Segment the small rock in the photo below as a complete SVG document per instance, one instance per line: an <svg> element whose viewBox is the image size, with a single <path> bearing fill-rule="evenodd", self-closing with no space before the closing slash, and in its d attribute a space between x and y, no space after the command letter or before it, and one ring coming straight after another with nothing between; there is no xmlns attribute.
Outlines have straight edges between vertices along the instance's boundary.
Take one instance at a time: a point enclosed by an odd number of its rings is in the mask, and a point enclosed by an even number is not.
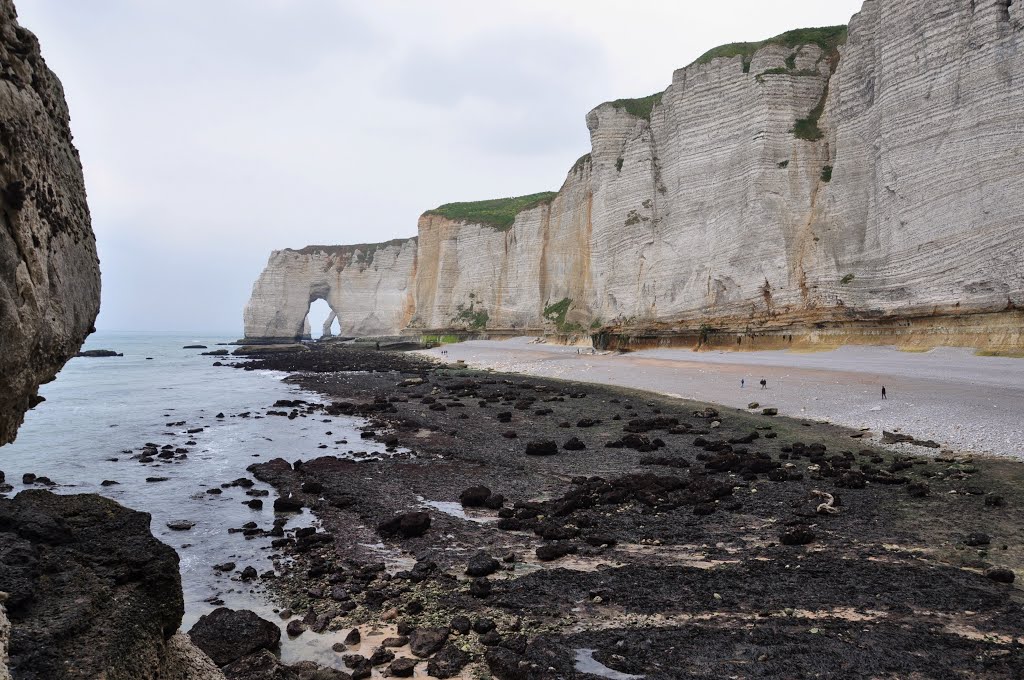
<svg viewBox="0 0 1024 680"><path fill-rule="evenodd" d="M482 598L488 597L491 593L493 589L493 586L489 580L485 578L477 578L470 583L469 593L475 597Z"/></svg>
<svg viewBox="0 0 1024 680"><path fill-rule="evenodd" d="M816 536L810 529L802 527L794 527L782 533L779 539L783 545L790 546L806 545L811 543L815 540Z"/></svg>
<svg viewBox="0 0 1024 680"><path fill-rule="evenodd" d="M174 531L185 531L189 530L195 526L195 523L187 520L177 520L166 523L166 526L170 529Z"/></svg>
<svg viewBox="0 0 1024 680"><path fill-rule="evenodd" d="M466 489L460 495L460 501L463 507L482 507L491 495L491 491L487 486L478 485Z"/></svg>
<svg viewBox="0 0 1024 680"><path fill-rule="evenodd" d="M558 452L558 446L554 441L546 440L541 441L532 441L527 443L525 454L531 456L545 456L556 455Z"/></svg>
<svg viewBox="0 0 1024 680"><path fill-rule="evenodd" d="M976 532L968 535L964 540L965 545L975 547L989 545L991 541L991 536L981 532Z"/></svg>
<svg viewBox="0 0 1024 680"><path fill-rule="evenodd" d="M417 660L409 658L397 658L388 666L388 672L391 676L398 677L413 677Z"/></svg>
<svg viewBox="0 0 1024 680"><path fill-rule="evenodd" d="M485 577L495 573L500 569L500 563L485 552L481 551L470 558L465 572L468 576L475 577Z"/></svg>
<svg viewBox="0 0 1024 680"><path fill-rule="evenodd" d="M560 543L550 543L541 546L536 549L536 555L539 560L545 562L555 560L576 552L576 547L570 544Z"/></svg>
<svg viewBox="0 0 1024 680"><path fill-rule="evenodd" d="M415 656L423 658L430 656L440 650L444 645L448 638L449 634L448 630L444 628L416 628L410 635L410 649Z"/></svg>
<svg viewBox="0 0 1024 680"><path fill-rule="evenodd" d="M449 643L442 648L428 663L427 667L429 675L436 678L451 678L459 674L472 658L454 644Z"/></svg>
<svg viewBox="0 0 1024 680"><path fill-rule="evenodd" d="M376 531L381 535L387 538L399 536L403 538L411 538L421 536L427 532L431 524L430 514L419 511L401 514L379 524Z"/></svg>
<svg viewBox="0 0 1024 680"><path fill-rule="evenodd" d="M1013 571L1007 568L999 567L992 567L984 571L984 575L991 580L999 583L1010 584L1015 581L1015 575Z"/></svg>

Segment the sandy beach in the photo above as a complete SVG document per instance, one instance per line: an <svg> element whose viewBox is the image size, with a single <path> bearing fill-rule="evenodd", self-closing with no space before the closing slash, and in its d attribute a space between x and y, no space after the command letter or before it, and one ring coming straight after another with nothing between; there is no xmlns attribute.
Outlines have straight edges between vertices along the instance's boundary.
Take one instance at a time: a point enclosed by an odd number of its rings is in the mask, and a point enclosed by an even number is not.
<svg viewBox="0 0 1024 680"><path fill-rule="evenodd" d="M854 428L870 428L873 439L879 440L883 429L932 440L949 449L1024 458L1024 359L975 356L971 349L941 348L922 353L907 353L884 347L846 347L816 354L779 351L741 353L709 352L698 353L684 349L659 349L620 354L578 354L576 347L536 343L532 337L499 341L472 341L445 346L447 361L463 360L472 367L630 387L742 408L755 401L763 407L778 407L780 415L830 422ZM423 353L441 359L440 347ZM768 390L760 390L760 379L766 379ZM880 399L883 384L889 399Z"/></svg>

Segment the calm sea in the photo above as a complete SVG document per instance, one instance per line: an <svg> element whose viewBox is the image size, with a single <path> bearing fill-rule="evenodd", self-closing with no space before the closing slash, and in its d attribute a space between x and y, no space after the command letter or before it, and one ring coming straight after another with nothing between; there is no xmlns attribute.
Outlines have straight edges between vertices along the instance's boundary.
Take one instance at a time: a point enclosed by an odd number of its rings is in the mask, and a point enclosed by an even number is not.
<svg viewBox="0 0 1024 680"><path fill-rule="evenodd" d="M359 440L360 419L342 417L301 419L236 417L246 411L258 416L279 399L319 400L318 396L283 383L284 373L211 366L214 361L231 358L200 356L201 349L183 349L183 345L202 344L213 350L235 338L174 333L95 333L82 349L112 349L125 354L119 358L72 358L53 382L40 389L47 400L28 413L15 443L0 448L0 468L17 491L23 489L22 477L26 472L48 477L58 484L55 493L99 493L133 509L151 513L153 534L178 551L186 603L185 630L202 614L215 608L207 600L219 597L228 607L253 609L276 622L258 588L216 573L211 565L232 561L239 569L252 564L260 573L271 568L268 539L247 540L240 534L226 531L253 521L263 528L272 527L274 491L258 481L254 488L269 490L263 511L252 510L242 503L251 499L241 487L224 488L221 495L208 495L205 490L248 475L246 466L280 456L290 461L328 455L346 456L351 446L335 442L347 440L359 451L382 452L383 446ZM146 442L188 449L187 460L141 464L134 457ZM190 531L170 531L166 522L184 519L196 523ZM308 525L313 519L308 513L291 521L288 526ZM166 477L167 481L145 482L151 477ZM104 480L117 481L118 485L102 486ZM203 427L202 431L188 435L187 430ZM302 656L294 649L286 657Z"/></svg>

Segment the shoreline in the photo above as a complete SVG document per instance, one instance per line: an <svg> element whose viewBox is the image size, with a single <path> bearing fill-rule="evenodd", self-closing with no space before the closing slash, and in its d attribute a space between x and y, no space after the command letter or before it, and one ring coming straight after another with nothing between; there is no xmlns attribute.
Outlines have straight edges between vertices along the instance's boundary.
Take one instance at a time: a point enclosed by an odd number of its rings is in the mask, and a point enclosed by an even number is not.
<svg viewBox="0 0 1024 680"><path fill-rule="evenodd" d="M735 352L698 352L676 349L643 350L624 354L605 353L577 355L575 347L537 343L528 337L501 341L471 341L445 346L448 361L464 360L469 367L557 377L645 389L668 396L682 396L743 409L752 401L778 408L780 415L829 422L857 429L868 428L878 443L883 430L906 433L925 440L934 440L952 451L1008 456L1024 460L1024 424L1010 416L1024 401L1024 361L1012 358L975 356L967 349L943 348L923 353L910 353L890 348L845 347L834 351L808 353L783 351ZM440 359L440 347L418 353ZM768 379L768 391L757 388L760 377ZM888 400L880 400L881 385L887 386ZM746 388L739 388L740 378L746 378Z"/></svg>
<svg viewBox="0 0 1024 680"><path fill-rule="evenodd" d="M620 673L668 679L678 667L706 668L709 677L752 671L750 663L767 675L865 668L865 674L953 672L987 659L986 677L1009 677L1024 664L1005 644L1024 639L1024 619L1011 604L1018 591L985 575L1024 567L1019 509L1024 466L1006 459L910 455L864 444L847 428L708 405L625 388L437 365L421 357L337 345L295 355L256 357L247 367L289 370L291 381L319 393L336 408L371 418L372 437L411 449L398 460L350 462L327 456L297 463L279 459L250 467L255 476L311 510L333 542L281 546L282 570L272 586L302 635L340 636L353 628L434 635L442 644L419 663L416 678L440 656L459 668L444 677L585 678L577 663L596 663ZM431 523L423 533L385 535L381 525L400 513L426 513ZM742 630L762 653L748 660L727 654L737 630ZM471 486L503 497L489 508L461 508ZM529 441L554 440L552 456L524 455ZM484 621L485 633L461 630L460 618ZM582 450L565 449L571 437L585 444ZM972 548L980 531L989 542Z"/></svg>

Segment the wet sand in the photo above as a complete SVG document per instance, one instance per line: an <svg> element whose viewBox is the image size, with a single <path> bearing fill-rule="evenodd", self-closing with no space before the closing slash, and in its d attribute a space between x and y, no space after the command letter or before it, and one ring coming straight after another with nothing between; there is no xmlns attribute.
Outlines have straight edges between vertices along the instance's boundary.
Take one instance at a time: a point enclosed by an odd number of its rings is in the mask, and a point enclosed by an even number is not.
<svg viewBox="0 0 1024 680"><path fill-rule="evenodd" d="M445 346L448 361L464 360L471 367L637 388L674 396L743 408L755 400L762 407L778 407L780 415L826 421L853 428L869 428L875 441L880 440L882 430L897 431L922 439L932 439L948 449L1024 458L1024 359L975 356L970 349L942 348L923 353L907 353L884 347L848 347L821 353L774 351L739 353L690 351L685 349L644 350L625 354L577 354L577 347L535 343L531 337L501 341L472 341ZM441 359L440 347L422 353ZM881 400L881 386L886 386L888 399ZM767 379L767 391L759 388L760 379Z"/></svg>

